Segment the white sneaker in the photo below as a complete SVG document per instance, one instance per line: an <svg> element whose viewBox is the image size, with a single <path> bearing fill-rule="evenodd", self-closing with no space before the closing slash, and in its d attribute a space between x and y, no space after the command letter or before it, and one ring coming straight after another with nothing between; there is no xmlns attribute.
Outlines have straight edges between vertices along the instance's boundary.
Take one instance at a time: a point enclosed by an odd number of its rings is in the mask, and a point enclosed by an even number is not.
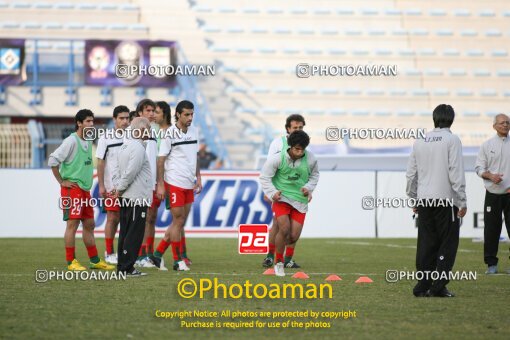
<svg viewBox="0 0 510 340"><path fill-rule="evenodd" d="M176 266L175 264L174 266L174 270L179 271L189 271L190 269L185 263L185 262L181 260L182 261L177 262Z"/></svg>
<svg viewBox="0 0 510 340"><path fill-rule="evenodd" d="M118 260L117 255L116 253L111 254L107 254L105 251L105 262L107 262L109 264L116 265L118 264Z"/></svg>
<svg viewBox="0 0 510 340"><path fill-rule="evenodd" d="M284 263L280 262L274 266L275 274L276 276L280 276L281 277L285 276L284 267Z"/></svg>
<svg viewBox="0 0 510 340"><path fill-rule="evenodd" d="M144 257L140 262L140 267L145 268L152 268L156 267L148 257Z"/></svg>
<svg viewBox="0 0 510 340"><path fill-rule="evenodd" d="M137 259L134 265L134 267L141 268L142 266L142 260L139 260Z"/></svg>

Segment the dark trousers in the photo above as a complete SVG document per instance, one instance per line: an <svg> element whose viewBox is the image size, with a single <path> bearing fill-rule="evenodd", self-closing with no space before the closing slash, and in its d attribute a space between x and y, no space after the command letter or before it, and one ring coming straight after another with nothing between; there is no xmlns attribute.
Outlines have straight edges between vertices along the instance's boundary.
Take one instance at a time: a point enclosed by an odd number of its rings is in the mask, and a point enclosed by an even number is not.
<svg viewBox="0 0 510 340"><path fill-rule="evenodd" d="M510 236L510 194L494 194L486 191L484 206L484 261L488 266L497 265L498 261L497 255L502 227L502 215L504 215L507 231Z"/></svg>
<svg viewBox="0 0 510 340"><path fill-rule="evenodd" d="M122 206L120 212L120 231L118 239L118 261L117 270L120 272L131 272L137 259L139 250L143 241L147 211L147 207L143 206Z"/></svg>
<svg viewBox="0 0 510 340"><path fill-rule="evenodd" d="M460 222L457 216L458 211L458 207L418 207L418 235L416 261L416 267L417 271L436 271L440 274L444 273L448 274L453 269L459 242L459 236ZM448 284L449 280L445 279L440 279L433 282L430 276L428 278L424 277L413 289L414 293L424 292L429 289L433 293L438 293Z"/></svg>

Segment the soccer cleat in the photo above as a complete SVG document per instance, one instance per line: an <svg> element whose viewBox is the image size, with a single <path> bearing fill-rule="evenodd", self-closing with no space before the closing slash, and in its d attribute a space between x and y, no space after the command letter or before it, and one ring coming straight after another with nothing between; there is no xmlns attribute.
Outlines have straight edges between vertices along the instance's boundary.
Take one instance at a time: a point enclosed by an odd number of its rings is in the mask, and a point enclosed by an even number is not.
<svg viewBox="0 0 510 340"><path fill-rule="evenodd" d="M72 263L68 265L68 270L73 271L84 271L87 269L79 263L76 259L73 259Z"/></svg>
<svg viewBox="0 0 510 340"><path fill-rule="evenodd" d="M176 271L189 271L190 269L183 260L175 262L174 261L173 269Z"/></svg>
<svg viewBox="0 0 510 340"><path fill-rule="evenodd" d="M286 262L284 266L287 268L301 268L301 266L296 263L292 258L289 262Z"/></svg>
<svg viewBox="0 0 510 340"><path fill-rule="evenodd" d="M282 277L285 276L284 267L284 263L280 262L274 266L275 271L275 275L278 276Z"/></svg>
<svg viewBox="0 0 510 340"><path fill-rule="evenodd" d="M431 297L455 297L455 294L451 292L445 287L441 291L437 292L434 292L430 291L429 293Z"/></svg>
<svg viewBox="0 0 510 340"><path fill-rule="evenodd" d="M151 255L150 254L149 259L154 265L156 267L160 270L163 271L165 271L169 270L165 267L164 263L164 259L162 258L157 257L153 255Z"/></svg>
<svg viewBox="0 0 510 340"><path fill-rule="evenodd" d="M114 265L118 264L117 254L113 253L111 254L107 254L105 251L105 262L109 264Z"/></svg>
<svg viewBox="0 0 510 340"><path fill-rule="evenodd" d="M145 268L152 268L156 267L148 257L145 257L140 261L141 263L140 267Z"/></svg>
<svg viewBox="0 0 510 340"><path fill-rule="evenodd" d="M182 258L182 259L185 263L188 267L189 266L192 265L192 261L188 258L184 257L186 258Z"/></svg>
<svg viewBox="0 0 510 340"><path fill-rule="evenodd" d="M497 272L497 265L491 265L493 266L488 266L488 268L486 272L485 273L485 274L489 274L489 275L498 273Z"/></svg>
<svg viewBox="0 0 510 340"><path fill-rule="evenodd" d="M94 269L109 270L114 270L116 267L112 265L107 264L104 260L101 260L97 263L90 263L90 269Z"/></svg>
<svg viewBox="0 0 510 340"><path fill-rule="evenodd" d="M269 257L266 257L263 261L262 266L265 268L269 268L273 266L274 262L273 258Z"/></svg>
<svg viewBox="0 0 510 340"><path fill-rule="evenodd" d="M126 277L139 277L148 275L149 274L145 273L139 271L135 268L132 268L134 269L130 272L126 273Z"/></svg>

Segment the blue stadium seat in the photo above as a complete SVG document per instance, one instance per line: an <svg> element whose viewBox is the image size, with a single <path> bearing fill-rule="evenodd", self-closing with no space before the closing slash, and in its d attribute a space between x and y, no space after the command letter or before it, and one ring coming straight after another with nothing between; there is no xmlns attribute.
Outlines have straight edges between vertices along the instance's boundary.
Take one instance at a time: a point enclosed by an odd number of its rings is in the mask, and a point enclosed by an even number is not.
<svg viewBox="0 0 510 340"><path fill-rule="evenodd" d="M323 53L323 50L319 49L312 48L308 48L304 50L307 55L319 55Z"/></svg>
<svg viewBox="0 0 510 340"><path fill-rule="evenodd" d="M390 95L393 96L405 96L407 95L407 91L403 89L394 89L390 90Z"/></svg>
<svg viewBox="0 0 510 340"><path fill-rule="evenodd" d="M306 111L308 113L306 114L313 115L324 115L325 113L325 111L320 109L310 109Z"/></svg>
<svg viewBox="0 0 510 340"><path fill-rule="evenodd" d="M496 49L492 51L491 55L494 57L506 57L508 54L509 53L505 50L501 49Z"/></svg>
<svg viewBox="0 0 510 340"><path fill-rule="evenodd" d="M469 89L459 89L456 91L456 95L464 97L473 96L473 91Z"/></svg>
<svg viewBox="0 0 510 340"><path fill-rule="evenodd" d="M270 93L270 89L266 87L255 87L253 89L252 87L252 91L255 93L260 94L266 94Z"/></svg>
<svg viewBox="0 0 510 340"><path fill-rule="evenodd" d="M375 116L384 117L390 116L392 115L391 111L387 110L376 110L374 113Z"/></svg>
<svg viewBox="0 0 510 340"><path fill-rule="evenodd" d="M419 9L407 9L406 11L405 9L405 14L409 16L420 16L422 15L422 11Z"/></svg>
<svg viewBox="0 0 510 340"><path fill-rule="evenodd" d="M73 9L75 8L75 4L71 3L57 3L56 5L55 3L55 8L58 9L64 9L68 10L69 9Z"/></svg>
<svg viewBox="0 0 510 340"><path fill-rule="evenodd" d="M432 112L428 109L421 109L416 112L416 114L423 117L423 116L428 117L432 116Z"/></svg>
<svg viewBox="0 0 510 340"><path fill-rule="evenodd" d="M392 8L388 9L387 9L384 11L385 15L398 16L402 15L402 11L398 9Z"/></svg>
<svg viewBox="0 0 510 340"><path fill-rule="evenodd" d="M63 25L61 23L53 22L47 22L49 23L44 23L44 28L47 29L63 29Z"/></svg>
<svg viewBox="0 0 510 340"><path fill-rule="evenodd" d="M480 95L483 97L493 97L498 95L497 91L494 89L484 89L480 91Z"/></svg>
<svg viewBox="0 0 510 340"><path fill-rule="evenodd" d="M346 50L337 48L332 48L328 50L329 54L336 55L344 55L348 52Z"/></svg>
<svg viewBox="0 0 510 340"><path fill-rule="evenodd" d="M358 29L347 29L343 32L347 35L350 36L358 36L363 34L362 30Z"/></svg>
<svg viewBox="0 0 510 340"><path fill-rule="evenodd" d="M441 76L443 75L443 71L440 69L432 68L434 69L426 69L425 72L424 72L426 76Z"/></svg>
<svg viewBox="0 0 510 340"><path fill-rule="evenodd" d="M301 28L297 30L298 34L303 35L311 35L315 34L315 31L311 28Z"/></svg>
<svg viewBox="0 0 510 340"><path fill-rule="evenodd" d="M381 29L370 29L368 32L369 35L372 36L382 36L386 35L386 31Z"/></svg>
<svg viewBox="0 0 510 340"><path fill-rule="evenodd" d="M87 24L87 29L94 30L104 30L106 29L106 25L102 23L90 23L92 24Z"/></svg>
<svg viewBox="0 0 510 340"><path fill-rule="evenodd" d="M442 53L445 56L459 56L460 54L460 52L456 49L450 48L446 48L448 49L444 49Z"/></svg>
<svg viewBox="0 0 510 340"><path fill-rule="evenodd" d="M267 69L267 72L271 74L281 74L285 73L285 69L281 68L272 67L272 68Z"/></svg>
<svg viewBox="0 0 510 340"><path fill-rule="evenodd" d="M411 29L410 34L416 36L427 36L429 35L429 31L426 29L421 28L417 28L415 29Z"/></svg>
<svg viewBox="0 0 510 340"><path fill-rule="evenodd" d="M506 97L510 97L510 90L505 90L503 93L504 96Z"/></svg>
<svg viewBox="0 0 510 340"><path fill-rule="evenodd" d="M381 48L377 49L375 51L376 56L377 55L382 55L386 56L394 54L393 53L390 49L386 49Z"/></svg>
<svg viewBox="0 0 510 340"><path fill-rule="evenodd" d="M344 109L333 109L329 111L329 114L334 115L346 115L347 113L348 112Z"/></svg>
<svg viewBox="0 0 510 340"><path fill-rule="evenodd" d="M354 96L358 96L362 94L362 91L360 89L356 89L352 88L354 89L346 89L344 92L345 95Z"/></svg>
<svg viewBox="0 0 510 340"><path fill-rule="evenodd" d="M354 15L355 13L353 9L349 8L340 8L335 12L339 15Z"/></svg>
<svg viewBox="0 0 510 340"><path fill-rule="evenodd" d="M265 114L278 114L279 112L279 110L274 108L264 108L263 110L262 108L262 113Z"/></svg>
<svg viewBox="0 0 510 340"><path fill-rule="evenodd" d="M21 24L21 27L25 29L38 29L42 28L42 27L41 23L31 22L25 22Z"/></svg>
<svg viewBox="0 0 510 340"><path fill-rule="evenodd" d="M370 54L370 51L369 50L355 49L351 51L352 54L358 56L365 56Z"/></svg>
<svg viewBox="0 0 510 340"><path fill-rule="evenodd" d="M441 9L432 9L429 11L429 15L432 16L446 16L447 14L447 12L445 10Z"/></svg>
<svg viewBox="0 0 510 340"><path fill-rule="evenodd" d="M332 13L330 9L326 8L318 8L313 11L313 13L316 15L330 15Z"/></svg>
<svg viewBox="0 0 510 340"><path fill-rule="evenodd" d="M296 54L300 53L300 49L294 48L283 48L282 52L285 54Z"/></svg>
<svg viewBox="0 0 510 340"><path fill-rule="evenodd" d="M295 108L288 108L283 112L287 115L295 114L299 114L302 113L302 110Z"/></svg>
<svg viewBox="0 0 510 340"><path fill-rule="evenodd" d="M130 30L141 31L147 31L148 29L148 27L144 24L138 23L134 23L136 24L130 24L129 27Z"/></svg>
<svg viewBox="0 0 510 340"><path fill-rule="evenodd" d="M402 49L400 50L399 51L399 55L404 56L415 56L416 54L416 52L414 50L410 49Z"/></svg>
<svg viewBox="0 0 510 340"><path fill-rule="evenodd" d="M221 7L216 10L220 13L226 14L229 13L235 13L236 11L236 9L231 7Z"/></svg>
<svg viewBox="0 0 510 340"><path fill-rule="evenodd" d="M230 52L230 49L226 47L218 46L213 46L209 47L209 49L214 52L221 53L226 53Z"/></svg>
<svg viewBox="0 0 510 340"><path fill-rule="evenodd" d="M117 10L118 8L119 7L115 4L111 4L105 3L107 4L100 4L99 7L100 10Z"/></svg>
<svg viewBox="0 0 510 340"><path fill-rule="evenodd" d="M305 8L295 8L288 11L292 14L297 15L304 15L308 13L307 9Z"/></svg>
<svg viewBox="0 0 510 340"><path fill-rule="evenodd" d="M448 96L450 95L450 91L448 89L440 88L436 88L438 89L434 89L432 93L433 96Z"/></svg>
<svg viewBox="0 0 510 340"><path fill-rule="evenodd" d="M467 73L465 69L458 68L454 68L449 70L449 75L452 76L466 76L467 74Z"/></svg>
<svg viewBox="0 0 510 340"><path fill-rule="evenodd" d="M489 70L483 69L477 69L473 71L473 75L476 77L489 77L491 76L491 72Z"/></svg>
<svg viewBox="0 0 510 340"><path fill-rule="evenodd" d="M230 66L223 66L223 72L228 73L237 73L239 71L238 68Z"/></svg>
<svg viewBox="0 0 510 340"><path fill-rule="evenodd" d="M248 14L256 14L260 13L260 10L256 8L245 8L244 10L243 8L243 13Z"/></svg>
<svg viewBox="0 0 510 340"><path fill-rule="evenodd" d="M269 47L261 47L263 48L259 48L258 51L259 53L268 54L274 54L276 53L276 49Z"/></svg>
<svg viewBox="0 0 510 340"><path fill-rule="evenodd" d="M299 90L299 94L304 94L309 95L316 94L316 89L312 88L302 88Z"/></svg>
<svg viewBox="0 0 510 340"><path fill-rule="evenodd" d="M211 7L203 6L194 6L192 9L197 12L205 13L209 13L212 12L212 8Z"/></svg>
<svg viewBox="0 0 510 340"><path fill-rule="evenodd" d="M230 27L226 29L226 32L230 34L235 34L244 33L244 29L241 27Z"/></svg>
<svg viewBox="0 0 510 340"><path fill-rule="evenodd" d="M361 9L361 11L360 11L362 15L378 15L379 13L379 11L375 9L365 8L366 9Z"/></svg>
<svg viewBox="0 0 510 340"><path fill-rule="evenodd" d="M397 36L407 36L409 34L408 30L404 29L396 29L392 30L392 35Z"/></svg>
<svg viewBox="0 0 510 340"><path fill-rule="evenodd" d="M82 4L78 4L77 7L80 10L93 10L97 9L97 5L88 3L80 3Z"/></svg>
<svg viewBox="0 0 510 340"><path fill-rule="evenodd" d="M284 12L284 10L280 8L269 8L268 10L267 8L267 13L270 14L283 14Z"/></svg>
<svg viewBox="0 0 510 340"><path fill-rule="evenodd" d="M338 34L338 30L334 28L328 28L321 30L321 34L324 35L336 35Z"/></svg>
<svg viewBox="0 0 510 340"><path fill-rule="evenodd" d="M490 29L485 32L485 35L488 37L500 37L502 34L502 32L497 29Z"/></svg>
<svg viewBox="0 0 510 340"><path fill-rule="evenodd" d="M217 33L221 32L221 29L219 27L213 26L203 26L202 29L204 32L211 33Z"/></svg>
<svg viewBox="0 0 510 340"><path fill-rule="evenodd" d="M370 96L384 96L385 92L384 90L380 89L368 89L366 92L367 95Z"/></svg>
<svg viewBox="0 0 510 340"><path fill-rule="evenodd" d="M470 57L480 57L484 56L484 52L481 50L475 49L471 49L466 51L466 55Z"/></svg>
<svg viewBox="0 0 510 340"><path fill-rule="evenodd" d="M277 28L272 31L276 34L291 34L291 30L287 28Z"/></svg>
<svg viewBox="0 0 510 340"><path fill-rule="evenodd" d="M472 29L464 29L466 30L462 30L460 34L465 37L470 37L477 36L478 34L478 32Z"/></svg>
<svg viewBox="0 0 510 340"><path fill-rule="evenodd" d="M490 9L487 9L480 11L479 14L480 17L494 17L496 15L494 11Z"/></svg>
<svg viewBox="0 0 510 340"><path fill-rule="evenodd" d="M428 90L424 89L415 89L411 91L411 94L414 96L428 96L430 94Z"/></svg>
<svg viewBox="0 0 510 340"><path fill-rule="evenodd" d="M20 24L15 22L2 22L4 23L0 23L1 27L5 29L15 29L20 28Z"/></svg>
<svg viewBox="0 0 510 340"><path fill-rule="evenodd" d="M273 92L277 94L292 94L294 92L292 88L282 87L280 88L273 89Z"/></svg>
<svg viewBox="0 0 510 340"><path fill-rule="evenodd" d="M53 8L53 4L47 3L36 3L35 5L34 3L34 8L37 9L51 9Z"/></svg>
<svg viewBox="0 0 510 340"><path fill-rule="evenodd" d="M437 30L436 33L439 36L453 36L453 30L449 29L439 29L441 30Z"/></svg>
<svg viewBox="0 0 510 340"><path fill-rule="evenodd" d="M352 111L352 115L357 116L366 116L370 115L370 111L365 109L356 109Z"/></svg>
<svg viewBox="0 0 510 340"><path fill-rule="evenodd" d="M121 4L120 7L121 10L126 11L135 11L139 10L139 6L134 4Z"/></svg>
<svg viewBox="0 0 510 340"><path fill-rule="evenodd" d="M0 9L3 8L8 8L9 6L9 4L4 2L0 2Z"/></svg>
<svg viewBox="0 0 510 340"><path fill-rule="evenodd" d="M81 30L85 28L85 25L82 23L73 23L71 22L66 24L66 28L69 29Z"/></svg>
<svg viewBox="0 0 510 340"><path fill-rule="evenodd" d="M397 111L397 116L406 116L404 117L414 116L415 114L415 112L411 110L407 109L402 109Z"/></svg>
<svg viewBox="0 0 510 340"><path fill-rule="evenodd" d="M112 24L108 25L108 28L112 30L126 30L128 29L128 25L126 24Z"/></svg>
<svg viewBox="0 0 510 340"><path fill-rule="evenodd" d="M434 49L430 48L423 48L418 51L419 55L424 56L432 56L436 55L436 51Z"/></svg>
<svg viewBox="0 0 510 340"><path fill-rule="evenodd" d="M457 9L455 10L454 11L454 15L458 17L466 17L471 16L471 12L469 10L465 9Z"/></svg>
<svg viewBox="0 0 510 340"><path fill-rule="evenodd" d="M480 116L480 112L476 111L464 111L463 114L463 116L469 117L473 117Z"/></svg>
<svg viewBox="0 0 510 340"><path fill-rule="evenodd" d="M498 77L510 77L510 70L498 70L496 73Z"/></svg>
<svg viewBox="0 0 510 340"><path fill-rule="evenodd" d="M253 53L253 49L249 47L240 47L236 49L236 52L239 53Z"/></svg>
<svg viewBox="0 0 510 340"><path fill-rule="evenodd" d="M500 111L496 110L492 110L485 112L486 115L490 117L493 117L500 113Z"/></svg>
<svg viewBox="0 0 510 340"><path fill-rule="evenodd" d="M324 95L337 95L339 92L339 90L335 88L324 88L320 90L320 93Z"/></svg>
<svg viewBox="0 0 510 340"><path fill-rule="evenodd" d="M266 34L268 33L268 29L266 28L258 27L254 27L251 29L251 33L258 34Z"/></svg>
<svg viewBox="0 0 510 340"><path fill-rule="evenodd" d="M32 4L30 3L20 3L16 2L11 4L11 7L17 9L27 9L32 7Z"/></svg>

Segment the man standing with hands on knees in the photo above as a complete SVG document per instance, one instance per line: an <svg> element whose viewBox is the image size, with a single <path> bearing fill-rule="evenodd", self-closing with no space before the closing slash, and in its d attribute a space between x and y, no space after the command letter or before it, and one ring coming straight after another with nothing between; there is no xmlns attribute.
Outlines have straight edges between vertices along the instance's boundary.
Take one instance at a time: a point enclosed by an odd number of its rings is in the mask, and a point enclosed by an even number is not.
<svg viewBox="0 0 510 340"><path fill-rule="evenodd" d="M413 289L413 294L417 297L454 297L453 293L449 292L446 286L449 282L448 278L454 265L459 241L460 219L465 216L467 210L466 201L464 167L463 163L462 146L460 139L449 131L455 116L454 109L450 105L442 104L434 109L433 113L434 129L426 134L425 138L416 140L407 167L407 194L410 198L417 199L418 205L412 210L419 214L416 262L417 271L429 274L434 271L438 271L439 279L432 281L430 275L425 275Z"/></svg>
<svg viewBox="0 0 510 340"><path fill-rule="evenodd" d="M118 173L113 177L114 187L114 195L119 198L121 207L120 214L120 232L118 240L118 261L117 270L125 273L129 276L134 277L146 275L137 270L134 266L141 245L143 240L146 220L147 209L150 205L152 197L153 181L148 157L145 151L143 140L150 138L150 122L147 118L137 117L132 120L130 134L125 138L118 154Z"/></svg>
<svg viewBox="0 0 510 340"><path fill-rule="evenodd" d="M510 120L508 116L504 114L499 114L494 117L493 128L496 130L497 134L481 145L477 159L475 168L477 175L484 179L484 183L486 190L484 206L484 261L488 268L485 274L496 274L498 261L497 255L502 226L502 215L504 215L507 231L510 236L510 142L508 138L508 134L510 129ZM506 271L510 275L510 268Z"/></svg>

